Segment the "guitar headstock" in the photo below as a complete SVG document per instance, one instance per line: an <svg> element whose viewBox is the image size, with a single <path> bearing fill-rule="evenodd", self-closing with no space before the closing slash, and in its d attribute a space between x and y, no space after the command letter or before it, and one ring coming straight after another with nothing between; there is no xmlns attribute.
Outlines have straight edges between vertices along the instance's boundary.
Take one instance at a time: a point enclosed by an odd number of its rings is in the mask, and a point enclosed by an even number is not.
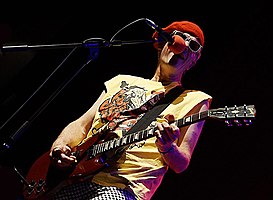
<svg viewBox="0 0 273 200"><path fill-rule="evenodd" d="M255 119L256 114L256 110L254 105L245 105L245 104L242 106L237 106L229 107L225 106L224 108L211 109L209 115L212 118L217 118L223 120L225 120L225 123L229 126L237 125L238 126L247 125L247 126L252 124L252 119Z"/></svg>

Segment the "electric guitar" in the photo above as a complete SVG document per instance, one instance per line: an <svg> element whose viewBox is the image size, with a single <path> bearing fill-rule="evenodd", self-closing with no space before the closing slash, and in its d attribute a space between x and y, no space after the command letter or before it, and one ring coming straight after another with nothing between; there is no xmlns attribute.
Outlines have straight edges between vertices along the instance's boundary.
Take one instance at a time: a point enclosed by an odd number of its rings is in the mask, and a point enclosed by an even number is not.
<svg viewBox="0 0 273 200"><path fill-rule="evenodd" d="M52 165L49 156L49 151L45 153L37 159L31 167L25 179L25 185L23 189L23 195L26 200L35 199L45 199L61 189L65 186L70 184L88 179L99 171L108 166L106 154L112 150L116 150L126 146L127 145L153 137L156 127L149 127L147 129L119 137L112 133L106 134L108 136L101 138L101 135L105 134L97 134L82 144L76 147L72 154L77 157L77 162L73 165L66 169L61 169ZM237 106L212 109L194 114L174 121L174 123L179 127L185 126L202 120L211 118L214 119L224 120L228 126L234 126L251 125L256 115L256 110L254 105L245 105L241 106Z"/></svg>

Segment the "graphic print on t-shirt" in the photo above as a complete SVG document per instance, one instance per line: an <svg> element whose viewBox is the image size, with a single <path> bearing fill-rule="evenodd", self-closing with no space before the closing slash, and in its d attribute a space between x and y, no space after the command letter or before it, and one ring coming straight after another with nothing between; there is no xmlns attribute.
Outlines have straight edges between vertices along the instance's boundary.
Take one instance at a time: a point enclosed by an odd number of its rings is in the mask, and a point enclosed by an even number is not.
<svg viewBox="0 0 273 200"><path fill-rule="evenodd" d="M142 105L147 101L146 91L145 88L136 86L129 86L129 84L122 80L120 87L121 89L111 97L107 99L100 105L99 110L100 115L103 122L106 123L108 122L109 129L114 130L121 130L126 133L135 123L137 119L136 118L139 114L138 108Z"/></svg>

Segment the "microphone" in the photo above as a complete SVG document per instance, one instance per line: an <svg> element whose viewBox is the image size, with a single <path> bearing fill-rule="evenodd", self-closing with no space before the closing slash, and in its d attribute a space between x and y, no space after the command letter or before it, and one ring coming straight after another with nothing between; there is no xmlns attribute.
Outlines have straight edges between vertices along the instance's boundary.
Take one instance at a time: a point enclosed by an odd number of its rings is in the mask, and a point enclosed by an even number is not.
<svg viewBox="0 0 273 200"><path fill-rule="evenodd" d="M175 54L179 54L183 52L186 46L185 42L182 37L178 36L179 35L174 35L173 37L168 33L162 29L162 28L155 24L152 20L145 18L146 23L156 31L159 35L160 36L167 42L170 50Z"/></svg>
<svg viewBox="0 0 273 200"><path fill-rule="evenodd" d="M183 38L177 35L172 36L174 37L174 41L173 44L169 45L168 46L171 51L175 54L179 54L183 52L186 47L186 46L185 42Z"/></svg>
<svg viewBox="0 0 273 200"><path fill-rule="evenodd" d="M174 42L174 40L170 34L166 32L160 27L157 25L152 21L146 18L145 20L147 24L155 30L164 40L168 42L169 45L172 45Z"/></svg>

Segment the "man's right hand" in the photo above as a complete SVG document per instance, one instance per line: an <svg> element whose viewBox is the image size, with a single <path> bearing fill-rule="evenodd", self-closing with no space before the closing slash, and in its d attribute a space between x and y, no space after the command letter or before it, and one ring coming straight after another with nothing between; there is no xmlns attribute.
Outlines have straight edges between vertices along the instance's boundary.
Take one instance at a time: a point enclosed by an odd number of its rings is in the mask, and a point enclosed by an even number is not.
<svg viewBox="0 0 273 200"><path fill-rule="evenodd" d="M71 154L72 150L69 146L66 145L62 146L61 145L53 147L51 151L50 152L50 156L49 154L52 163L56 166L61 168L65 168L70 166L74 163L77 162L76 157Z"/></svg>

